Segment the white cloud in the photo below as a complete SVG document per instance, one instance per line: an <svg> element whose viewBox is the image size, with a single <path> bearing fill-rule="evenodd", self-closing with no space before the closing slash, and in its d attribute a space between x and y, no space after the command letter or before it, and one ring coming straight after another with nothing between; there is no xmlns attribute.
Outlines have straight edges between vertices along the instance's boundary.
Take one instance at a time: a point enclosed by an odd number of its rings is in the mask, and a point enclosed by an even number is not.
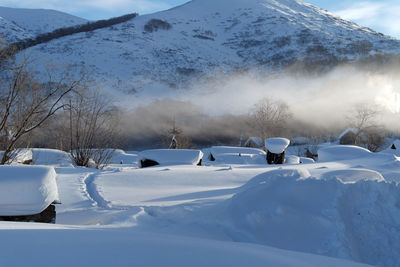
<svg viewBox="0 0 400 267"><path fill-rule="evenodd" d="M400 4L398 0L392 0L386 1L374 2L370 1L354 3L340 10L337 10L332 13L337 14L343 18L353 21L363 26L366 26L383 33L389 35L400 38Z"/></svg>

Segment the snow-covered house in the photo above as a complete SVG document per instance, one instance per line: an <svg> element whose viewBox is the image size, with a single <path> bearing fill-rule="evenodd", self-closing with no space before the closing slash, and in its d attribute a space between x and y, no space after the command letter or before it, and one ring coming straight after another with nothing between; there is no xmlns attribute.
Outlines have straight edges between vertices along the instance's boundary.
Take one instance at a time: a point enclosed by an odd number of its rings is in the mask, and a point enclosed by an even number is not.
<svg viewBox="0 0 400 267"><path fill-rule="evenodd" d="M30 221L54 223L56 214L53 203L60 203L59 198L56 180L56 173L53 167L39 166L13 166L5 165L0 167L0 220L11 221Z"/></svg>
<svg viewBox="0 0 400 267"><path fill-rule="evenodd" d="M266 139L265 140L265 144L267 151L267 160L268 164L283 164L285 161L285 154L286 150L290 143L290 140L285 138L268 138Z"/></svg>
<svg viewBox="0 0 400 267"><path fill-rule="evenodd" d="M358 134L358 130L354 128L348 128L339 135L338 138L339 144L346 145L352 145L356 144Z"/></svg>
<svg viewBox="0 0 400 267"><path fill-rule="evenodd" d="M257 137L249 137L245 143L244 145L245 147L256 148L263 148L263 143L261 138Z"/></svg>

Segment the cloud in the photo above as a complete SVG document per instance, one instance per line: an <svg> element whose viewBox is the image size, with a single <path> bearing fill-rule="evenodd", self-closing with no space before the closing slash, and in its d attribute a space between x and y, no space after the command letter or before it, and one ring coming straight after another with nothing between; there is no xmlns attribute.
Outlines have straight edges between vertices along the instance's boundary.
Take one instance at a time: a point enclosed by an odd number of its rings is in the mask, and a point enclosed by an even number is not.
<svg viewBox="0 0 400 267"><path fill-rule="evenodd" d="M353 21L363 26L366 26L383 33L389 35L400 38L400 3L396 0L397 1L391 0L387 1L383 1L377 2L367 1L354 3L341 9L332 12L338 15L345 19Z"/></svg>

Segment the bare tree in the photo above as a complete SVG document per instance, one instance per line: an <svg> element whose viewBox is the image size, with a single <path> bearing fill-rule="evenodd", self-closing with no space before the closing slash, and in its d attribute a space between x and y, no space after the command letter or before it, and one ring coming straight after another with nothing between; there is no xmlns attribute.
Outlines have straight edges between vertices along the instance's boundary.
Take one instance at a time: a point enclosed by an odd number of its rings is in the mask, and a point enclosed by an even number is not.
<svg viewBox="0 0 400 267"><path fill-rule="evenodd" d="M382 136L380 132L382 131L382 127L377 121L379 114L380 116L381 111L380 107L374 104L358 103L353 109L348 117L351 126L356 130L354 140L355 145L367 146L371 151L376 151L384 141Z"/></svg>
<svg viewBox="0 0 400 267"><path fill-rule="evenodd" d="M171 127L167 130L165 136L164 134L163 141L164 145L170 149L184 149L189 147L190 145L190 139L186 136L183 134L183 130L178 125L177 127L175 116L172 121Z"/></svg>
<svg viewBox="0 0 400 267"><path fill-rule="evenodd" d="M33 71L29 70L25 61L18 63L12 58L5 55L0 58L0 132L2 144L4 151L0 160L0 164L5 164L10 163L15 153L12 152L23 138L39 127L52 116L65 107L64 99L69 94L80 84L81 80L70 77L67 71L60 77L54 79L49 71L47 82L41 82L32 75Z"/></svg>
<svg viewBox="0 0 400 267"><path fill-rule="evenodd" d="M109 162L114 152L115 143L114 138L117 131L117 127L118 113L116 109L109 100L96 89L87 89L82 91L78 94L76 94L71 98L68 106L69 118L68 132L70 137L70 153L75 162L79 166L84 166L88 167L92 164L97 168L104 168Z"/></svg>
<svg viewBox="0 0 400 267"><path fill-rule="evenodd" d="M291 114L289 110L289 106L285 102L265 97L260 100L253 108L250 113L250 122L253 129L257 132L258 136L264 139L268 137L277 136L281 135L284 129L289 118L291 118Z"/></svg>

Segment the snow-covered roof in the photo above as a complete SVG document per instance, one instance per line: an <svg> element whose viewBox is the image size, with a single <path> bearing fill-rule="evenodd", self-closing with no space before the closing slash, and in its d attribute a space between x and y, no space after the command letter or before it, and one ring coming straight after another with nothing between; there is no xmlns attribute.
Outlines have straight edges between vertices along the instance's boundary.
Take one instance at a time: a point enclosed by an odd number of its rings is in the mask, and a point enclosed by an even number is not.
<svg viewBox="0 0 400 267"><path fill-rule="evenodd" d="M350 132L354 134L357 134L358 132L359 131L355 128L349 128L347 129L341 133L338 137L339 140L344 136Z"/></svg>
<svg viewBox="0 0 400 267"><path fill-rule="evenodd" d="M153 150L147 150L140 152L138 156L138 160L151 160L155 161L161 165L197 165L201 159L202 159L203 155L202 151L198 150L182 149L155 149Z"/></svg>
<svg viewBox="0 0 400 267"><path fill-rule="evenodd" d="M257 145L257 146L262 147L263 145L262 139L258 137L249 137L245 143L245 147L246 146L251 142L252 142Z"/></svg>
<svg viewBox="0 0 400 267"><path fill-rule="evenodd" d="M268 151L269 151L272 153L279 154L285 151L285 149L289 146L290 142L290 140L285 138L268 138L266 139L265 140L265 145Z"/></svg>
<svg viewBox="0 0 400 267"><path fill-rule="evenodd" d="M53 167L37 166L0 166L0 216L6 216L29 215L38 214L48 207L52 202L59 199L56 181L56 173Z"/></svg>
<svg viewBox="0 0 400 267"><path fill-rule="evenodd" d="M330 146L327 146L319 149L318 152L318 161L322 162L333 161L348 160L361 158L370 156L372 154L368 149L356 146L350 145L334 145Z"/></svg>

